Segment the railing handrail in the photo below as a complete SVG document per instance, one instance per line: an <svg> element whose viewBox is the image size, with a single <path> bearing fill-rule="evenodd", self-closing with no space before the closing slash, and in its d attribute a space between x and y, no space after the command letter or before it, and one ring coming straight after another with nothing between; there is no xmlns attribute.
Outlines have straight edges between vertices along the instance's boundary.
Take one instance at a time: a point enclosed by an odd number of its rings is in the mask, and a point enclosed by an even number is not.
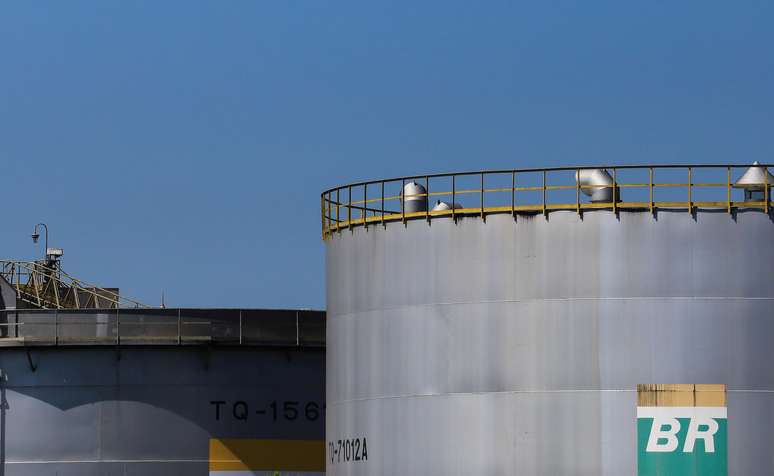
<svg viewBox="0 0 774 476"><path fill-rule="evenodd" d="M192 313L186 314L184 309L145 309L140 312L126 312L122 309L111 308L102 310L82 310L32 309L0 309L0 330L4 335L0 340L0 346L80 344L132 345L153 344L183 345L196 344L284 347L323 347L325 338L324 327L325 319L322 311L308 310L281 310L279 317L274 310L254 309L190 309ZM280 318L266 321L267 317ZM107 335L96 335L101 332Z"/></svg>
<svg viewBox="0 0 774 476"><path fill-rule="evenodd" d="M700 209L724 209L731 213L734 209L751 208L771 212L771 174L774 164L738 164L667 164L645 165L571 166L540 168L502 169L424 174L356 182L329 189L321 194L322 239L329 237L332 232L355 226L390 222L424 218L429 224L435 217L451 217L456 221L458 216L477 215L483 218L490 214L509 213L515 217L520 214L543 213L547 218L550 213L561 210L571 210L581 214L587 210L609 209L614 212L648 210L654 214L661 209L684 209L692 213ZM731 178L740 169L748 170L751 166L761 170L765 179L760 182L737 184ZM452 202L440 210L430 210L430 197L450 197ZM478 186L457 189L461 177L480 179ZM725 190L722 197L703 198L699 192L712 188ZM699 170L723 171L722 175L712 180L696 176ZM684 169L685 177L675 177L673 172L654 180L655 172L662 170L674 171ZM732 189L746 188L744 201L732 200ZM647 183L644 178L636 180L622 171L648 172ZM561 193L574 190L576 195L572 200L557 200ZM500 193L509 193L508 204L493 204L503 201L500 194L493 201L488 198ZM571 180L565 174L558 185L554 173L575 172ZM601 174L585 174L596 178L580 178L583 170L598 170ZM509 177L510 187L492 184L491 180L502 181ZM542 192L540 199L535 200L534 195L523 200L525 193ZM606 198L595 196L602 189L607 189L609 193L599 195ZM669 189L685 189L685 196L678 191L670 192ZM408 182L416 182L416 187L407 188ZM450 184L443 180L438 187L438 179L450 179ZM581 200L581 193L591 196L587 199ZM524 176L531 178L525 186ZM488 177L492 177L487 188L486 183ZM628 201L620 196L624 191ZM396 187L400 188L399 193L393 193ZM413 203L410 211L406 205ZM384 194L389 185L390 193Z"/></svg>
<svg viewBox="0 0 774 476"><path fill-rule="evenodd" d="M737 163L733 164L679 164L627 165L579 166L570 166L512 169L489 169L473 171L451 172L402 176L385 179L377 179L366 181L348 183L344 185L333 187L322 192L321 197L329 193L353 187L408 180L431 178L441 178L445 177L478 175L483 174L487 175L500 174L553 172L604 169L612 170L641 169L647 169L714 168L747 168L753 165L749 163ZM774 168L774 163L762 163L755 166L767 168Z"/></svg>

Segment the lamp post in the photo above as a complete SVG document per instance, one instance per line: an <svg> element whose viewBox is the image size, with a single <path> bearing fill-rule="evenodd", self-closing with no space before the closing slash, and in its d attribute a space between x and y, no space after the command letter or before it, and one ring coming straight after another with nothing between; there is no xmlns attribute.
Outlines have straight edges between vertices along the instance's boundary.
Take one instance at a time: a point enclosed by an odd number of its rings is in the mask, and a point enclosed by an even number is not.
<svg viewBox="0 0 774 476"><path fill-rule="evenodd" d="M46 223L39 223L35 225L33 232L31 236L33 243L37 243L40 236L39 231L39 227L43 227L45 231L45 239L44 246L45 244L44 253L44 259L47 258L48 250L48 229Z"/></svg>

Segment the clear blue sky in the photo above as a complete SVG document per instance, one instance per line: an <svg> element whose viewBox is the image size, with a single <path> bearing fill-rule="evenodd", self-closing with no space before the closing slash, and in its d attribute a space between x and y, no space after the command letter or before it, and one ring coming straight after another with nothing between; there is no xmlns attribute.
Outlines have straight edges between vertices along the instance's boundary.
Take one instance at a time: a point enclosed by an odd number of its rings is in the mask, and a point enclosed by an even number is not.
<svg viewBox="0 0 774 476"><path fill-rule="evenodd" d="M425 1L421 2L305 1L18 1L0 6L0 145L3 219L0 236L3 258L31 259L41 252L28 237L35 222L46 221L51 229L51 245L65 247L65 269L86 280L121 287L124 292L156 305L164 288L169 306L325 307L324 250L319 235L319 192L332 186L356 180L451 170L612 163L717 162L771 161L774 152L774 4L769 1L731 2L513 2Z"/></svg>

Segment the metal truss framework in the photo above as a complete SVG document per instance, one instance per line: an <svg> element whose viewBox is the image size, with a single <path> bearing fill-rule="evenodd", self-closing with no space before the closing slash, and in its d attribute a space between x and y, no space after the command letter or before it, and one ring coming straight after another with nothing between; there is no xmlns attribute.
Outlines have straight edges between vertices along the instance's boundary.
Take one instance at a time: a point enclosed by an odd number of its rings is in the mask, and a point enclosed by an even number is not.
<svg viewBox="0 0 774 476"><path fill-rule="evenodd" d="M138 301L121 296L117 290L101 288L85 282L70 275L62 270L57 261L36 262L31 261L0 260L0 276L6 280L15 290L17 299L34 308L49 309L94 309L123 308L146 308L150 307Z"/></svg>

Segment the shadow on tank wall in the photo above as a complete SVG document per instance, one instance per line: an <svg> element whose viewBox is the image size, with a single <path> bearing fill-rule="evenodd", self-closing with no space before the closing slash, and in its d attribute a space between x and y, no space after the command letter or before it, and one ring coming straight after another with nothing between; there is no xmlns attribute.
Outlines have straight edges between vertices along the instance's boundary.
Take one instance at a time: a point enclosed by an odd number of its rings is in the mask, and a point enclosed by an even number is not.
<svg viewBox="0 0 774 476"><path fill-rule="evenodd" d="M74 348L50 347L29 349L11 348L0 351L2 410L0 417L0 475L5 475L6 461L129 460L208 460L209 438L299 439L320 440L324 439L324 350L319 348L139 347L116 349L95 346Z"/></svg>
<svg viewBox="0 0 774 476"><path fill-rule="evenodd" d="M228 402L266 396L266 392L273 392L279 397L312 396L321 401L324 388L324 349L289 349L175 348L143 348L81 348L73 349L51 348L31 349L29 358L25 349L4 349L0 355L0 367L3 373L2 389L27 396L63 411L100 402L139 402L170 411L198 424L205 430L215 434L222 426L217 422L231 419L242 421L243 408L238 407L236 413ZM226 400L225 405L210 404L209 398ZM201 398L195 401L185 400L184 396ZM36 369L31 371L30 361ZM216 411L222 415L215 419Z"/></svg>

